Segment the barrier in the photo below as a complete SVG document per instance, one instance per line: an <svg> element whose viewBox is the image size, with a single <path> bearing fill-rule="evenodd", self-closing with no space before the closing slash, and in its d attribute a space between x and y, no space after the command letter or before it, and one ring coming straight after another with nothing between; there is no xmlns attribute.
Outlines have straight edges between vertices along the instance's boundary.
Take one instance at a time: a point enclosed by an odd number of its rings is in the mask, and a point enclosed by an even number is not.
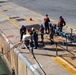
<svg viewBox="0 0 76 75"><path fill-rule="evenodd" d="M68 52L68 44L67 39L70 39L68 38L72 36L68 33L62 32L56 29L54 29L54 33L59 35L65 38L66 38L66 49ZM71 32L71 34L72 34L72 33Z"/></svg>

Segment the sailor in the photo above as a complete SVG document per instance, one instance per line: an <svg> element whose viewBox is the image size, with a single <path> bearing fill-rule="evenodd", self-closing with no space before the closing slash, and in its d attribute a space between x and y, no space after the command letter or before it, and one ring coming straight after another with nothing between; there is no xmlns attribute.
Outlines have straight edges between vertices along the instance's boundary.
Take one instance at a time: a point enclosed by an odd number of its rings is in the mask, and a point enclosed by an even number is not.
<svg viewBox="0 0 76 75"><path fill-rule="evenodd" d="M22 41L25 46L29 49L30 42L31 38L30 34L24 34L23 37Z"/></svg>
<svg viewBox="0 0 76 75"><path fill-rule="evenodd" d="M41 44L42 42L44 46L44 28L43 24L40 24L40 28L39 29L41 37Z"/></svg>
<svg viewBox="0 0 76 75"><path fill-rule="evenodd" d="M61 16L59 17L58 28L59 26L58 30L62 32L63 26L67 25L66 24L66 23L63 17Z"/></svg>
<svg viewBox="0 0 76 75"><path fill-rule="evenodd" d="M35 48L33 49L37 49L38 45L38 31L34 28L32 26L33 34L34 44Z"/></svg>
<svg viewBox="0 0 76 75"><path fill-rule="evenodd" d="M20 42L21 42L23 38L23 34L26 34L26 28L23 24L22 27L20 29Z"/></svg>
<svg viewBox="0 0 76 75"><path fill-rule="evenodd" d="M33 49L34 45L33 36L33 31L30 27L28 30L28 34L29 33L31 37L30 45Z"/></svg>
<svg viewBox="0 0 76 75"><path fill-rule="evenodd" d="M54 32L54 28L52 24L50 22L49 27L49 33L51 44L55 43L53 41Z"/></svg>
<svg viewBox="0 0 76 75"><path fill-rule="evenodd" d="M45 30L45 34L46 33L49 33L49 28L48 23L49 25L50 20L48 16L48 14L46 14L46 17L44 19ZM47 31L48 31L48 32L47 32Z"/></svg>

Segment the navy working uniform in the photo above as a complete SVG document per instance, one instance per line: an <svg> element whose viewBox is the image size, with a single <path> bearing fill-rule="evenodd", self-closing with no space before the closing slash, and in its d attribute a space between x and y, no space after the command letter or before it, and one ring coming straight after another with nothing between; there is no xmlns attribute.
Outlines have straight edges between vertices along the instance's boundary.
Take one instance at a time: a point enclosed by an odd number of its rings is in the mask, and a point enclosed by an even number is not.
<svg viewBox="0 0 76 75"><path fill-rule="evenodd" d="M46 14L46 17L44 19L45 31L46 33L49 33L49 28L48 23L49 25L50 20L48 16L48 14ZM48 32L47 31L48 29Z"/></svg>
<svg viewBox="0 0 76 75"><path fill-rule="evenodd" d="M62 32L63 26L67 25L66 24L66 23L62 17L61 15L58 23L58 28L59 26L58 30Z"/></svg>
<svg viewBox="0 0 76 75"><path fill-rule="evenodd" d="M26 34L26 28L23 24L22 27L20 29L20 42L21 42L23 38L23 34Z"/></svg>
<svg viewBox="0 0 76 75"><path fill-rule="evenodd" d="M54 43L53 40L54 32L54 28L50 22L49 27L49 32L50 40L52 44Z"/></svg>
<svg viewBox="0 0 76 75"><path fill-rule="evenodd" d="M39 30L41 34L41 43L45 44L44 43L44 29L43 24L40 24L40 26Z"/></svg>
<svg viewBox="0 0 76 75"><path fill-rule="evenodd" d="M32 28L33 32L33 36L35 48L36 50L38 46L38 31L36 29Z"/></svg>

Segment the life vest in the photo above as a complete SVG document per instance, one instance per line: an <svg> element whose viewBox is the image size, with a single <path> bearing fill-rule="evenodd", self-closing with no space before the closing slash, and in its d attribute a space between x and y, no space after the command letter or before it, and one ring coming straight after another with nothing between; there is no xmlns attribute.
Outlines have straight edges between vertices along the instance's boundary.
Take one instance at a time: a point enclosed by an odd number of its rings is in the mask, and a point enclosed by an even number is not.
<svg viewBox="0 0 76 75"><path fill-rule="evenodd" d="M63 25L64 24L65 26L65 22L63 18L60 18L59 22L58 23L59 25Z"/></svg>
<svg viewBox="0 0 76 75"><path fill-rule="evenodd" d="M29 30L29 33L32 35L33 34L33 30Z"/></svg>
<svg viewBox="0 0 76 75"><path fill-rule="evenodd" d="M26 28L22 28L21 27L20 32L25 33L26 33Z"/></svg>
<svg viewBox="0 0 76 75"><path fill-rule="evenodd" d="M44 22L50 22L49 18L47 16L45 19L44 17Z"/></svg>
<svg viewBox="0 0 76 75"><path fill-rule="evenodd" d="M36 30L34 30L33 35L34 40L38 40L38 31Z"/></svg>
<svg viewBox="0 0 76 75"><path fill-rule="evenodd" d="M38 31L37 30L33 31L37 34L38 34Z"/></svg>
<svg viewBox="0 0 76 75"><path fill-rule="evenodd" d="M51 26L48 28L52 31L55 29L53 28L55 27Z"/></svg>
<svg viewBox="0 0 76 75"><path fill-rule="evenodd" d="M40 27L39 31L42 33L44 33L44 27Z"/></svg>

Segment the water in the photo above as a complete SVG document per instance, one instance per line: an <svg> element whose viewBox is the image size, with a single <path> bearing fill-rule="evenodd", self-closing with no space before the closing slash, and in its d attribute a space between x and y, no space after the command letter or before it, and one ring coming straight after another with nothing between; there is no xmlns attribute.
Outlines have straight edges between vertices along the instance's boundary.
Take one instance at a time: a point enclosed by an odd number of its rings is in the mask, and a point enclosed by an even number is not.
<svg viewBox="0 0 76 75"><path fill-rule="evenodd" d="M0 75L11 75L8 73L10 73L6 65L3 61L1 57L0 58Z"/></svg>

